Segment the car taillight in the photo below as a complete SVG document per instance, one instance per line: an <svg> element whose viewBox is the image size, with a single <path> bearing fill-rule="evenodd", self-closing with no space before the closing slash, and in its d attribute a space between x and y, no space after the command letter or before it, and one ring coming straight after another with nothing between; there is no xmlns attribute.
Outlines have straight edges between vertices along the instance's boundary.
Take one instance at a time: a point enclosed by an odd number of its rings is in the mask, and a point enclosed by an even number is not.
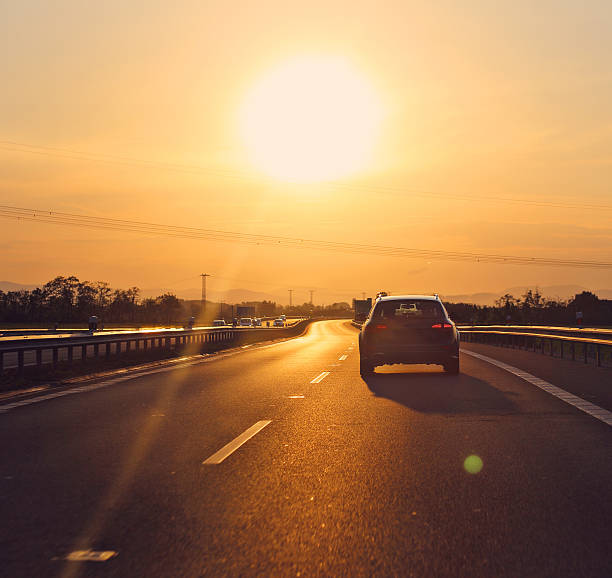
<svg viewBox="0 0 612 578"><path fill-rule="evenodd" d="M452 325L445 323L444 324L438 323L439 324L434 324L432 325L432 329L451 329L452 327Z"/></svg>
<svg viewBox="0 0 612 578"><path fill-rule="evenodd" d="M375 329L380 330L382 330L387 329L387 325L383 324L377 324L376 326L375 324Z"/></svg>

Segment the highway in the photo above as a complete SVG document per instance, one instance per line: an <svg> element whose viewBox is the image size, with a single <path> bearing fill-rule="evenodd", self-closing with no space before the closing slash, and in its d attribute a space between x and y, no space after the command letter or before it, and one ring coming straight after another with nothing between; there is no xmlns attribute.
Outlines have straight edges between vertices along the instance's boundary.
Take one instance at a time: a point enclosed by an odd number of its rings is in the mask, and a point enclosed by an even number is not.
<svg viewBox="0 0 612 578"><path fill-rule="evenodd" d="M315 322L303 337L270 344L258 344L130 377L124 374L53 398L19 397L17 403L0 399L0 574L7 576L145 576L150 577L245 576L611 576L612 558L609 547L612 516L612 431L607 423L611 406L612 371L530 353L477 344L462 345L460 376L447 375L437 366L394 366L381 368L365 382L358 373L358 331L345 321ZM544 381L581 398L582 409L549 393ZM475 354L518 367L541 380L536 384ZM81 551L92 557L109 558L105 561L83 561Z"/></svg>

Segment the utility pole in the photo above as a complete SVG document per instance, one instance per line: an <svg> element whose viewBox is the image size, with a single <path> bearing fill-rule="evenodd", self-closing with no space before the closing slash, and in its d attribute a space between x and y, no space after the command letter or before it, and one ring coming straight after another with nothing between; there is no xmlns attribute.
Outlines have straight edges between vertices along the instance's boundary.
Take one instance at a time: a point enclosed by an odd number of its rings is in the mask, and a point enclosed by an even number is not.
<svg viewBox="0 0 612 578"><path fill-rule="evenodd" d="M310 296L310 305L313 305L313 296L314 290L309 290Z"/></svg>
<svg viewBox="0 0 612 578"><path fill-rule="evenodd" d="M288 290L289 294L289 306L292 307L292 299L293 289L290 289Z"/></svg>
<svg viewBox="0 0 612 578"><path fill-rule="evenodd" d="M211 276L208 274L201 274L202 281L201 298L201 306L202 314L204 314L206 306L206 277Z"/></svg>
<svg viewBox="0 0 612 578"><path fill-rule="evenodd" d="M362 299L365 300L365 297L366 293L364 292L362 292Z"/></svg>

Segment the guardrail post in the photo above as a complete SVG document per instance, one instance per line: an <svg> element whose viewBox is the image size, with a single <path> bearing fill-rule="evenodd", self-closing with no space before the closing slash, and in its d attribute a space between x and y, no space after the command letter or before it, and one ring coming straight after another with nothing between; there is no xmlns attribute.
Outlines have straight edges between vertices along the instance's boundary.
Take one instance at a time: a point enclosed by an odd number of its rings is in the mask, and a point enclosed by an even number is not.
<svg viewBox="0 0 612 578"><path fill-rule="evenodd" d="M36 363L37 367L40 367L42 364L42 349L37 349L36 352Z"/></svg>
<svg viewBox="0 0 612 578"><path fill-rule="evenodd" d="M67 347L67 351L68 355L67 354L69 364L72 364L73 360L73 347L74 346L70 345Z"/></svg>
<svg viewBox="0 0 612 578"><path fill-rule="evenodd" d="M95 342L93 350L94 352L94 357L97 358L99 357L99 344Z"/></svg>
<svg viewBox="0 0 612 578"><path fill-rule="evenodd" d="M2 372L4 368L4 352L2 351L0 351L0 372Z"/></svg>
<svg viewBox="0 0 612 578"><path fill-rule="evenodd" d="M82 345L81 350L81 361L84 362L87 360L87 345Z"/></svg>
<svg viewBox="0 0 612 578"><path fill-rule="evenodd" d="M601 367L602 363L601 362L601 348L600 344L597 344L596 351L596 362L598 367Z"/></svg>
<svg viewBox="0 0 612 578"><path fill-rule="evenodd" d="M587 364L588 362L588 344L586 343L583 344L584 354L584 363Z"/></svg>
<svg viewBox="0 0 612 578"><path fill-rule="evenodd" d="M57 366L58 364L59 358L59 354L58 347L54 347L52 350L52 361L54 366Z"/></svg>
<svg viewBox="0 0 612 578"><path fill-rule="evenodd" d="M23 374L24 370L24 351L20 349L17 353L18 361L18 372L20 375Z"/></svg>
<svg viewBox="0 0 612 578"><path fill-rule="evenodd" d="M575 361L575 342L572 341L570 344L571 355L572 361Z"/></svg>

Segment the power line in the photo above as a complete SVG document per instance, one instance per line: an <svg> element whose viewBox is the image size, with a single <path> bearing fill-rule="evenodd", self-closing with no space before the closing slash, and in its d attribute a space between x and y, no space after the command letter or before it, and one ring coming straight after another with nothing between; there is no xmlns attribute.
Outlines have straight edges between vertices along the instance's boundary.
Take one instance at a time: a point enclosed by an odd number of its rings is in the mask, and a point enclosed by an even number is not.
<svg viewBox="0 0 612 578"><path fill-rule="evenodd" d="M464 261L488 263L579 268L612 269L612 262L535 257L525 257L510 255L432 250L369 244L348 243L310 239L245 233L168 225L67 213L6 206L0 206L0 217L18 220L47 223L77 227L130 232L193 239L219 241L253 245L271 246L340 252L352 254L361 254L443 260L448 261Z"/></svg>
<svg viewBox="0 0 612 578"><path fill-rule="evenodd" d="M7 140L0 140L0 149L6 151L101 163L134 166L199 174L207 174L225 178L236 179L252 183L254 178L278 185L278 182L261 174L218 167L173 163L98 153L93 153L49 146L31 144ZM612 211L612 205L586 203L580 200L571 202L549 201L531 198L512 198L488 194L481 195L447 192L440 192L399 187L382 186L378 185L372 186L356 184L349 184L333 181L325 181L318 184L329 188L349 192L360 192L364 194L384 194L392 196L409 195L430 198L451 199L470 202L505 203L572 210L589 210Z"/></svg>

